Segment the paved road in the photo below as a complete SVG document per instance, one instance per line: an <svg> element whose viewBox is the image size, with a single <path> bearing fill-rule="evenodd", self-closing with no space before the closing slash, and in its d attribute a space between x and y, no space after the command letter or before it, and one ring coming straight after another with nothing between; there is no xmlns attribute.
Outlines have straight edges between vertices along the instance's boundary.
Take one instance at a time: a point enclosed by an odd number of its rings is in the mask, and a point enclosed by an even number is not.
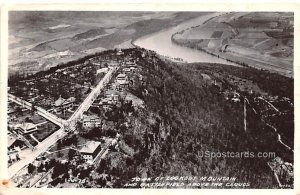
<svg viewBox="0 0 300 195"><path fill-rule="evenodd" d="M68 122L74 121L74 120L76 121L82 117L80 116L84 113L83 112L87 111L97 97L104 88L111 78L113 73L116 72L117 68L118 67L112 67L106 74L104 77L98 84L90 93L85 99L75 112L72 115L68 120Z"/></svg>
<svg viewBox="0 0 300 195"><path fill-rule="evenodd" d="M10 178L12 177L20 170L25 166L34 161L40 154L44 152L51 146L57 142L60 138L64 137L67 133L61 128L43 141L38 144L33 151L31 149L27 149L23 150L19 153L21 160L11 165L8 169L8 177Z"/></svg>
<svg viewBox="0 0 300 195"><path fill-rule="evenodd" d="M58 117L42 108L37 106L35 106L36 112L43 117L50 121L59 126L63 126L62 125L65 121L65 120ZM8 99L26 108L31 110L32 108L32 104L15 96L11 94L8 94Z"/></svg>
<svg viewBox="0 0 300 195"><path fill-rule="evenodd" d="M37 113L54 123L61 127L58 130L43 141L38 144L33 151L29 149L21 151L19 155L21 160L15 163L8 168L8 177L11 178L19 171L24 167L35 160L41 153L46 152L48 148L54 144L60 139L64 137L68 133L64 129L64 125L67 121L60 118L54 115L39 107L35 106ZM113 73L119 68L117 67L112 67L108 72L95 88L91 92L68 120L68 122L73 122L78 120L84 111L85 111L91 106L93 102L100 93L103 88L104 88L111 78ZM32 109L32 104L10 94L9 95L9 100L13 101L29 109ZM70 130L75 130L74 128Z"/></svg>
<svg viewBox="0 0 300 195"><path fill-rule="evenodd" d="M36 110L37 113L60 127L60 129L58 130L43 141L38 144L34 149L34 150L30 149L26 149L19 152L19 156L21 160L11 165L8 169L8 177L10 178L13 176L26 165L34 161L34 159L44 152L59 139L65 135L67 133L65 133L63 124L64 120L48 112L42 108L37 106L35 106ZM26 108L30 109L32 108L32 104L15 96L11 94L8 95L9 100L10 100Z"/></svg>

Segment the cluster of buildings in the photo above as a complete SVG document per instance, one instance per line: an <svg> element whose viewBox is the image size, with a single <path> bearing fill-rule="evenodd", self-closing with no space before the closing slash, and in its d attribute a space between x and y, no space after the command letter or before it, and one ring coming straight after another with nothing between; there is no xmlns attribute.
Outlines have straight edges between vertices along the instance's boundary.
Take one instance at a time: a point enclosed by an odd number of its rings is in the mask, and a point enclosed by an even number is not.
<svg viewBox="0 0 300 195"><path fill-rule="evenodd" d="M59 114L66 110L70 110L73 109L74 104L76 99L73 97L71 97L67 99L65 99L60 96L54 103L53 105L53 109L55 112L55 113Z"/></svg>
<svg viewBox="0 0 300 195"><path fill-rule="evenodd" d="M117 61L110 59L102 59L104 58L98 59L97 57L94 59L90 59L88 63L95 64L99 66L99 72L103 72L106 71L106 68L112 66L119 66L116 76L112 83L108 84L108 89L104 92L104 96L100 99L98 103L92 104L97 107L101 108L106 112L112 110L114 106L119 106L121 100L128 101L133 101L138 102L139 105L143 104L144 102L136 97L132 95L127 91L130 86L133 85L134 81L133 76L138 76L139 80L143 80L142 75L137 74L137 63L134 57L129 55L123 56L123 61ZM101 124L101 119L96 115L91 115L87 116L83 116L82 121L83 127L89 128L92 127L99 127ZM117 53L118 55L122 55L123 53L120 49ZM97 60L102 60L100 64Z"/></svg>

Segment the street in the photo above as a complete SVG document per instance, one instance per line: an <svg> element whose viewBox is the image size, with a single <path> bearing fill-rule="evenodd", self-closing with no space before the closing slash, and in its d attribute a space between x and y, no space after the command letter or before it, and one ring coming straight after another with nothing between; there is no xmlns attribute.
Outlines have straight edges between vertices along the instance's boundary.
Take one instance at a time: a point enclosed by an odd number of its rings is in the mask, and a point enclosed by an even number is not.
<svg viewBox="0 0 300 195"><path fill-rule="evenodd" d="M52 122L59 126L61 128L43 141L38 144L33 151L29 149L26 149L20 152L19 155L21 159L13 164L8 168L8 177L11 178L20 170L25 166L34 161L38 156L44 152L46 152L48 148L57 142L58 140L63 138L67 133L64 128L64 124L68 123L75 122L80 119L80 116L91 106L93 102L100 93L103 88L104 88L111 78L113 73L117 70L117 67L112 67L108 72L95 88L91 92L73 114L67 121L60 118L48 112L42 108L35 106L37 113ZM16 103L25 107L31 109L32 105L30 103L10 94L9 95L9 100L16 102ZM70 130L75 130L74 128Z"/></svg>

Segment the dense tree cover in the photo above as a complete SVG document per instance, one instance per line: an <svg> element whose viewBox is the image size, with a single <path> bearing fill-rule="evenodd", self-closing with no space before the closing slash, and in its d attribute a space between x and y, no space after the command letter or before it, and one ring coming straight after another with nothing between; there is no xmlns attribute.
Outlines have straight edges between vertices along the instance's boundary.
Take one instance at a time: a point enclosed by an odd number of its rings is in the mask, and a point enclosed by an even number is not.
<svg viewBox="0 0 300 195"><path fill-rule="evenodd" d="M134 52L135 57L139 60L140 69L139 74L143 75L143 82L135 81L130 91L136 96L145 101L145 109L134 110L132 102L121 102L120 106L113 107L111 111L103 113L96 109L92 111L104 117L106 121L101 126L84 131L80 130L79 135L87 139L98 140L103 136L115 137L117 132L122 135L121 139L134 151L133 156L123 151L118 152L111 148L107 158L100 161L94 176L89 175L92 170L74 169L73 175L80 173L81 178L90 176L100 186L105 187L109 178L118 178L114 183L114 187L123 187L132 177L141 176L153 177L162 176L218 176L237 177L237 183L250 182L250 188L273 188L277 186L271 171L266 163L270 159L256 158L206 158L200 155L203 151L224 152L274 152L292 162L291 155L276 142L277 136L249 109L247 113L247 132L243 127L243 104L226 100L220 92L219 88L206 82L200 74L208 71L237 76L257 83L259 87L273 95L293 97L292 87L293 80L274 74L249 68L239 68L226 66L205 64L179 65L170 62L166 62L152 56L141 57L141 52ZM53 185L57 182L55 178L66 173L67 168L59 164L54 167L52 178L54 178ZM62 140L58 142L58 146L69 145L78 141L72 136L70 140ZM224 79L222 88L231 89L236 88ZM72 158L75 153L69 152L68 157ZM125 54L134 50L125 50Z"/></svg>
<svg viewBox="0 0 300 195"><path fill-rule="evenodd" d="M249 182L251 188L271 188L277 186L272 173L265 162L271 159L247 158L205 158L198 154L203 151L226 152L241 152L245 151L260 152L275 152L282 155L286 152L276 142L277 136L252 113L248 110L248 128L246 133L243 127L243 104L225 100L216 87L205 82L199 74L204 71L191 66L184 66L158 61L159 68L148 59L140 61L142 68L141 72L145 79L145 84L137 82L131 91L135 95L144 100L146 104L146 110L140 110L137 116L130 116L132 128L125 128L122 132L125 142L136 151L132 159L128 161L126 168L114 172L120 178L119 183L120 187L129 181L127 175L141 176L141 172L145 172L147 176L153 177L158 176L177 175L235 176L239 182ZM251 69L245 74L243 69L235 69L229 70L221 69L228 74L239 74L254 82L259 82L263 77L259 75L260 71ZM274 81L279 77L289 85L289 81L280 76L271 74L267 72L262 73L270 82L261 81L261 86L268 91L275 93L286 93L282 87L275 89L267 83ZM202 68L214 69L213 65ZM147 88L148 96L142 93ZM226 86L231 89L235 86ZM132 168L137 171L132 172Z"/></svg>
<svg viewBox="0 0 300 195"><path fill-rule="evenodd" d="M294 79L292 78L287 77L274 73L272 73L266 70L258 70L254 68L250 67L241 68L232 66L225 66L218 64L208 64L198 63L196 64L191 64L190 66L195 69L205 71L203 70L208 70L216 72L224 72L229 75L233 75L244 79L250 80L258 85L262 90L266 91L271 94L270 95L283 97L287 97L293 100L294 98Z"/></svg>

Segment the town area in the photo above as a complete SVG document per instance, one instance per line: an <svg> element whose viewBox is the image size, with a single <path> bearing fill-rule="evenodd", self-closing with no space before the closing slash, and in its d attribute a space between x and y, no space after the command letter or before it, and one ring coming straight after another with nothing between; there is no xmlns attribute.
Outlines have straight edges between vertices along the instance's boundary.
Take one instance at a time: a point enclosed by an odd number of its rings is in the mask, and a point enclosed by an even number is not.
<svg viewBox="0 0 300 195"><path fill-rule="evenodd" d="M126 90L137 80L141 82L144 80L141 75L135 80L132 78L138 76L137 59L130 53L124 57L125 53L120 50L109 52L105 55L90 58L82 63L70 67L60 68L55 71L51 70L43 76L35 76L29 79L23 80L13 87L9 88L8 118L9 162L9 172L17 184L22 184L23 187L30 187L34 186L38 187L50 185L51 182L58 180L53 177L47 180L47 176L55 175L56 171L55 167L59 167L57 160L59 158L59 162L75 163L74 166L81 164L83 167L90 166L105 156L110 149L118 150L118 143L121 135L110 129L108 119L112 110L116 107L124 107L128 110L143 108L144 102ZM101 126L103 135L94 141L91 133ZM122 148L131 154L133 152L122 142ZM74 184L78 185L78 182L73 182ZM78 178L84 178L83 175ZM79 175L72 173L75 176ZM46 164L50 166L43 166Z"/></svg>
<svg viewBox="0 0 300 195"><path fill-rule="evenodd" d="M158 176L163 170L170 171L164 174L176 173L175 167L185 159L188 166L199 166L191 172L206 170L200 166L206 166L206 162L197 157L198 152L210 144L211 138L205 138L212 129L216 130L218 118L214 117L225 110L213 105L215 103L237 113L235 117L236 124L224 122L224 132L208 137L223 136L220 140L231 139L233 133L228 130L238 129L237 136L246 136L258 142L254 130L261 126L265 134L273 143L272 148L283 148L275 158L260 162L270 166L269 172L275 173L279 185L290 184L293 180L293 166L291 157L293 142L290 135L292 127L283 131L281 121L293 115L293 100L289 97L275 96L265 90L265 86L259 85L229 70L223 71L223 66L206 66L186 65L187 70L183 69L181 62L174 62L151 51L136 48L109 50L39 72L33 75L15 75L9 79L8 126L8 134L9 178L19 187L95 187L104 188L122 187L134 177ZM207 130L194 136L194 143L187 139L190 129L181 116L188 112L192 122L196 113L202 126L198 130ZM205 109L201 107L213 106L204 117L204 111L186 112L187 106L183 106L185 102L201 103L200 106L192 106L192 109ZM187 88L193 86L187 78L199 83L202 88L193 91ZM242 147L256 147L256 143L239 143ZM235 143L227 141L230 148ZM212 141L215 147L220 142ZM193 74L185 77L179 74ZM194 102L201 95L205 97ZM228 112L226 117L232 116ZM287 121L288 125L294 121ZM185 96L192 99L186 100ZM230 125L228 129L225 125Z"/></svg>

